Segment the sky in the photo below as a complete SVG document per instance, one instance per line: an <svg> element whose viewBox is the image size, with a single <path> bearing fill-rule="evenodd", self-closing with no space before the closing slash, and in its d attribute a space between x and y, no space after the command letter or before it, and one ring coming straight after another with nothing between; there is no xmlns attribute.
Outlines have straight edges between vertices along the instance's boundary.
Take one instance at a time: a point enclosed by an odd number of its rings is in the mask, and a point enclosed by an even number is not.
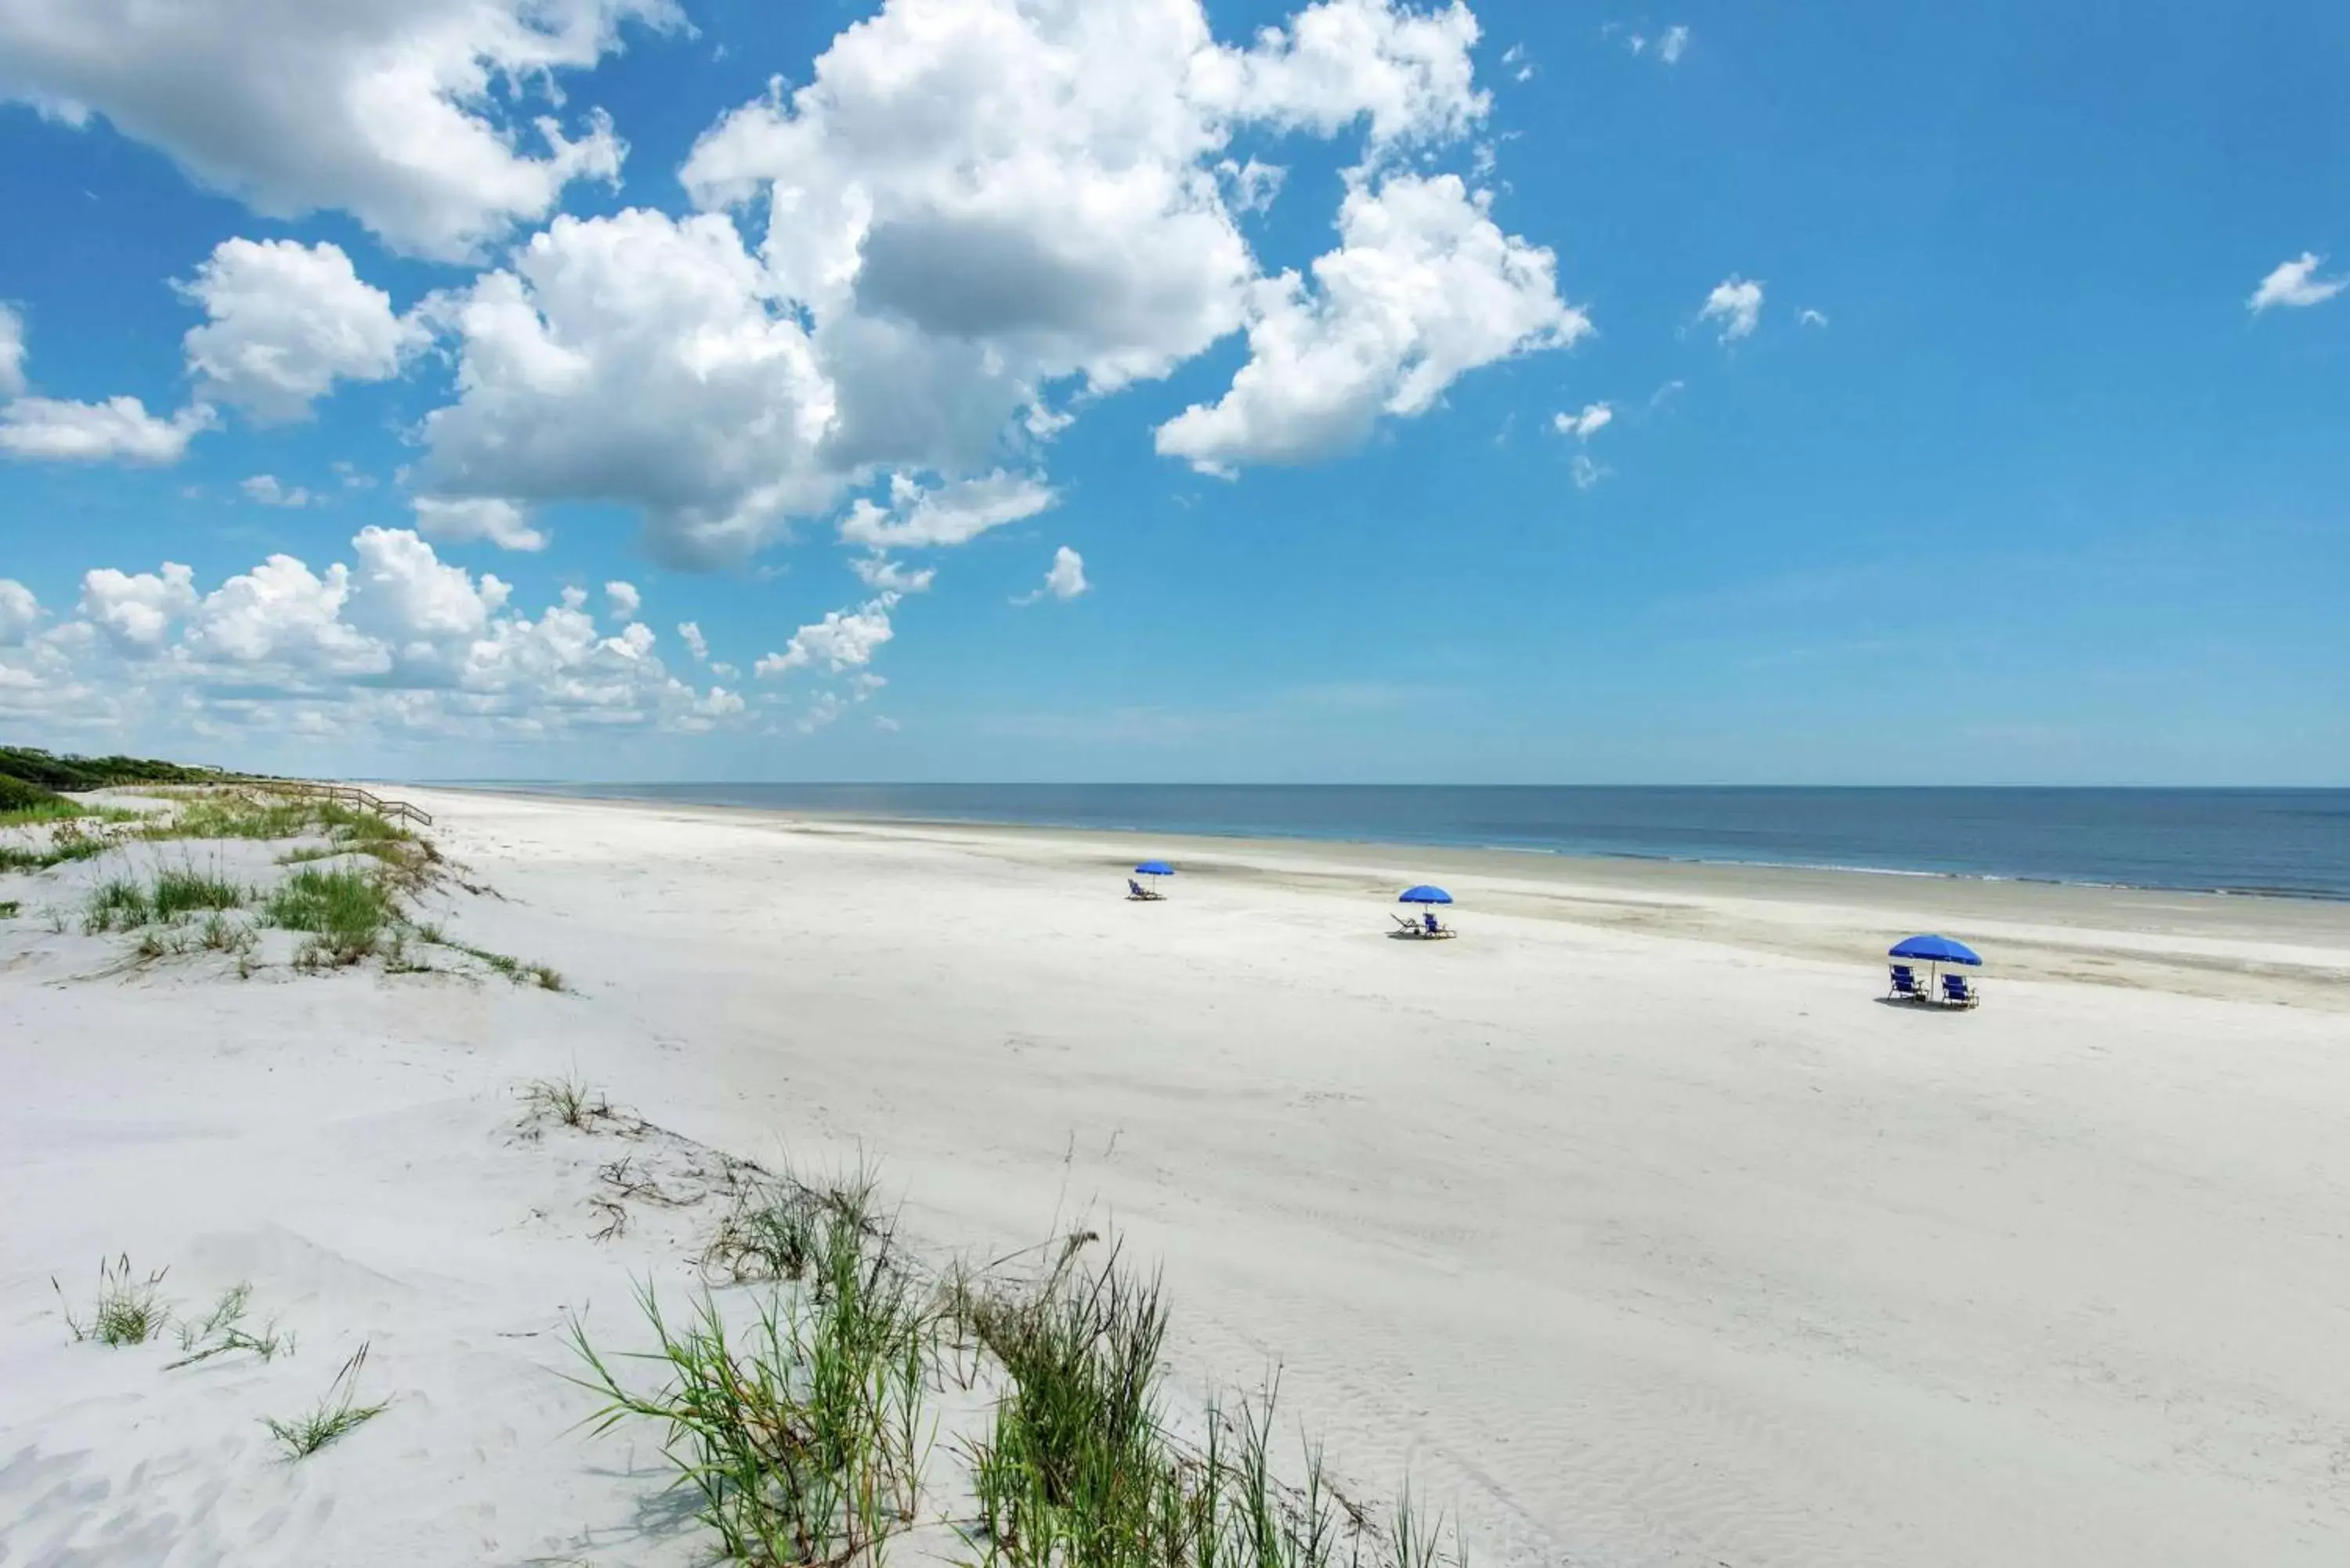
<svg viewBox="0 0 2350 1568"><path fill-rule="evenodd" d="M0 740L308 774L424 779L2350 784L2350 8L1989 0L1969 7L1175 0L187 0L0 1Z"/></svg>

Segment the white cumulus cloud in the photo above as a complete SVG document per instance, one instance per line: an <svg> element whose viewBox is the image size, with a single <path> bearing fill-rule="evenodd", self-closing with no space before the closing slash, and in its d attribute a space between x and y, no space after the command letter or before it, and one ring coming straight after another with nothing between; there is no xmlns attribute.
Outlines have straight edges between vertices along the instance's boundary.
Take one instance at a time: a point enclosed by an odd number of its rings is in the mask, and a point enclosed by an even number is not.
<svg viewBox="0 0 2350 1568"><path fill-rule="evenodd" d="M1561 434L1572 436L1580 441L1586 441L1614 420L1613 407L1604 401L1587 404L1579 413L1557 412L1553 417L1553 428Z"/></svg>
<svg viewBox="0 0 2350 1568"><path fill-rule="evenodd" d="M1218 49L1201 57L1196 67L1196 88L1208 103L1237 116L1330 135L1363 118L1375 146L1408 139L1460 135L1486 114L1488 96L1475 88L1470 53L1480 35L1476 19L1461 0L1436 10L1416 11L1381 0L1322 0L1293 16L1285 26L1264 28L1249 49Z"/></svg>
<svg viewBox="0 0 2350 1568"><path fill-rule="evenodd" d="M23 366L26 352L22 315L7 303L0 302L0 397L12 397L21 394L27 386Z"/></svg>
<svg viewBox="0 0 2350 1568"><path fill-rule="evenodd" d="M25 585L13 579L0 578L0 647L22 646L41 620L41 609L36 597Z"/></svg>
<svg viewBox="0 0 2350 1568"><path fill-rule="evenodd" d="M0 407L0 453L25 460L91 462L116 461L140 465L168 465L181 460L192 438L213 423L213 410L204 404L192 404L166 419L149 413L140 399L120 395L95 404L20 395Z"/></svg>
<svg viewBox="0 0 2350 1568"><path fill-rule="evenodd" d="M300 486L285 487L273 474L262 473L250 476L241 482L240 488L248 498L264 504L298 509L310 504L317 499L307 488Z"/></svg>
<svg viewBox="0 0 2350 1568"><path fill-rule="evenodd" d="M1217 41L1197 0L888 0L833 39L804 81L729 111L700 139L681 172L702 214L681 219L646 211L556 220L495 270L424 307L458 356L457 400L426 416L416 489L440 499L616 502L638 510L660 559L697 568L732 565L880 481L891 498L853 512L851 528L904 545L951 530L946 504L899 506L899 486L941 496L1042 483L1009 477L1090 398L1165 374L1262 316L1263 275L1235 216L1274 200L1279 171L1232 151L1249 128L1360 137L1372 168L1468 131L1487 111L1469 56L1478 30L1465 5L1322 0L1243 45ZM1419 305L1426 338L1395 350L1393 412L1424 410L1419 379L1441 380L1483 359ZM1401 202L1420 180L1389 174L1376 200Z"/></svg>
<svg viewBox="0 0 2350 1568"><path fill-rule="evenodd" d="M420 496L413 499L412 507L420 531L427 536L454 543L485 542L514 551L537 551L546 547L547 536L529 525L526 512L508 500L479 497L455 498Z"/></svg>
<svg viewBox="0 0 2350 1568"><path fill-rule="evenodd" d="M458 400L426 416L419 488L433 498L539 503L614 500L640 507L659 554L692 566L736 561L775 535L780 516L829 506L840 482L817 455L834 419L834 395L798 319L725 219L629 210L608 218L559 218L494 273L432 307L455 332L460 352Z"/></svg>
<svg viewBox="0 0 2350 1568"><path fill-rule="evenodd" d="M1659 59L1668 66L1677 64L1684 56L1690 41L1690 29L1685 25L1673 25L1667 27L1657 43Z"/></svg>
<svg viewBox="0 0 2350 1568"><path fill-rule="evenodd" d="M2316 275L2324 259L2315 253L2305 252L2298 257L2281 264L2265 275L2246 304L2254 314L2277 306L2305 307L2324 303L2350 287L2350 279L2340 275L2322 278Z"/></svg>
<svg viewBox="0 0 2350 1568"><path fill-rule="evenodd" d="M267 662L343 677L380 674L391 667L389 650L343 621L340 614L350 595L349 568L338 562L319 575L291 556L277 553L250 571L230 577L192 608L182 648L197 663L249 664Z"/></svg>
<svg viewBox="0 0 2350 1568"><path fill-rule="evenodd" d="M1053 561L1045 575L1043 585L1035 591L1015 601L1024 604L1032 603L1047 597L1065 602L1084 594L1091 587L1085 575L1083 558L1074 548L1064 545L1057 548Z"/></svg>
<svg viewBox="0 0 2350 1568"><path fill-rule="evenodd" d="M878 553L852 558L850 564L853 571L868 587L910 594L924 592L930 587L936 576L936 568L908 569L901 563Z"/></svg>
<svg viewBox="0 0 2350 1568"><path fill-rule="evenodd" d="M630 583L617 580L607 582L604 587L609 613L613 618L625 621L633 619L640 611L642 601L639 590Z"/></svg>
<svg viewBox="0 0 2350 1568"><path fill-rule="evenodd" d="M126 574L115 568L97 568L85 573L78 611L120 649L136 653L160 649L177 622L197 605L192 566L166 562L156 574Z"/></svg>
<svg viewBox="0 0 2350 1568"><path fill-rule="evenodd" d="M1035 515L1049 508L1057 497L1052 488L1032 476L1000 472L929 491L904 474L893 476L889 507L860 497L842 521L838 531L842 541L875 551L908 547L949 546L963 544L989 530Z"/></svg>
<svg viewBox="0 0 2350 1568"><path fill-rule="evenodd" d="M885 592L852 610L831 610L821 621L801 626L781 653L772 653L755 661L754 673L763 678L775 678L799 669L821 664L834 673L861 669L870 663L875 652L894 636L889 612L899 600L896 593Z"/></svg>
<svg viewBox="0 0 2350 1568"><path fill-rule="evenodd" d="M0 97L29 101L72 124L100 115L123 134L161 149L194 177L278 218L325 209L347 210L392 246L442 260L463 259L517 223L543 218L575 179L617 179L624 148L600 111L560 119L556 74L588 68L619 46L624 24L672 26L683 20L673 0L7 0L0 5Z"/></svg>
<svg viewBox="0 0 2350 1568"><path fill-rule="evenodd" d="M1257 286L1249 331L1250 358L1217 404L1192 406L1157 430L1157 448L1205 472L1225 473L1243 462L1297 462L1327 456L1363 441L1381 415L1411 416L1429 410L1461 374L1519 353L1569 345L1590 330L1588 318L1559 299L1553 253L1506 234L1489 218L1485 193L1470 192L1458 177L1399 174L1351 186L1339 213L1340 247L1314 261L1312 286L1293 272Z"/></svg>
<svg viewBox="0 0 2350 1568"><path fill-rule="evenodd" d="M420 324L395 316L389 295L360 281L347 254L330 243L307 246L286 240L261 242L234 238L222 242L180 291L204 310L209 320L186 333L183 348L201 396L234 406L265 424L305 419L338 379L378 382L399 375L403 357L420 348L429 336Z"/></svg>
<svg viewBox="0 0 2350 1568"><path fill-rule="evenodd" d="M1696 319L1700 323L1711 320L1721 322L1721 340L1726 343L1751 336L1757 327L1763 301L1763 286L1758 281L1745 280L1734 275L1711 289Z"/></svg>
<svg viewBox="0 0 2350 1568"><path fill-rule="evenodd" d="M188 566L170 563L152 575L102 568L87 574L78 618L40 636L36 647L0 661L34 695L0 711L57 711L68 701L105 704L117 711L140 702L208 724L267 723L325 733L339 728L409 731L438 739L463 733L536 737L584 726L649 725L688 731L712 728L745 712L743 698L718 686L700 691L662 667L650 629L635 621L607 638L582 609L560 603L534 617L511 610L509 585L439 559L429 543L411 530L367 527L351 539L351 559L319 566L280 553L200 594Z"/></svg>

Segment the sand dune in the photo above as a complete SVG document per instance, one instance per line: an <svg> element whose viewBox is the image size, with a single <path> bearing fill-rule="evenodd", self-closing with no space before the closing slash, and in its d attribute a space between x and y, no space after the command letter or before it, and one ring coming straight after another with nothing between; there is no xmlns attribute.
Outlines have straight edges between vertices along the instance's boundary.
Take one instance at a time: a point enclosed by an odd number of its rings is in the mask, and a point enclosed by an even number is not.
<svg viewBox="0 0 2350 1568"><path fill-rule="evenodd" d="M8 1085L0 1127L0 1563L685 1562L697 1545L647 1503L661 1479L649 1434L584 1438L556 1334L567 1311L623 1324L631 1279L686 1282L689 1216L594 1241L594 1150L517 1131L515 1084L573 1070L687 1139L754 1158L879 1158L921 1245L1009 1249L1085 1214L1165 1267L1185 1388L1251 1386L1278 1366L1286 1406L1365 1495L1412 1485L1464 1516L1478 1560L1614 1564L2337 1564L2350 1552L2350 1361L2339 1350L2350 1276L2350 911L2322 904L1327 846L1149 841L1183 867L1163 905L1118 898L1139 844L1109 835L858 824L446 793L428 796L445 849L497 894L447 894L442 914L463 940L556 966L572 988L560 995L435 975L231 976L186 963L119 971L103 942L21 919L0 926ZM161 1373L158 1358L68 1344L51 1291L123 1249L191 1303L242 1279L303 1338L292 1359ZM359 1342L390 1410L365 1433L299 1467L274 1462L256 1418L309 1398ZM1991 954L1984 1007L1962 1016L1879 1004L1885 941L1939 926ZM1383 937L1394 888L1431 876L1452 888L1462 940L1420 946Z"/></svg>

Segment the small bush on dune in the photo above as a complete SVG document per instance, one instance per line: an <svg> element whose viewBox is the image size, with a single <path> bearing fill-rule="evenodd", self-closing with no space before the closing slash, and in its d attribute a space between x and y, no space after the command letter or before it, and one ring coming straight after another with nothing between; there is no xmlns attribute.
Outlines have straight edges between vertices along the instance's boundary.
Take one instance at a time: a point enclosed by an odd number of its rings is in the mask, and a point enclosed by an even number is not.
<svg viewBox="0 0 2350 1568"><path fill-rule="evenodd" d="M0 826L13 826L21 821L41 820L51 815L71 815L77 811L76 805L53 791L33 783L0 773Z"/></svg>

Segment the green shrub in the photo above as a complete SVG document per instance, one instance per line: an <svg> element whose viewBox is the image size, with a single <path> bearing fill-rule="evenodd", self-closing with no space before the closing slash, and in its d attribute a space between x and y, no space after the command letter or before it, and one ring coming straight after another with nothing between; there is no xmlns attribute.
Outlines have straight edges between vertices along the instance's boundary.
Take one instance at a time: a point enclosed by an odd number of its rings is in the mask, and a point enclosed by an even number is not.
<svg viewBox="0 0 2350 1568"><path fill-rule="evenodd" d="M50 790L35 784L0 773L0 824L19 818L29 822L62 811L71 812L74 805Z"/></svg>
<svg viewBox="0 0 2350 1568"><path fill-rule="evenodd" d="M56 754L35 748L0 746L0 775L55 791L84 791L127 784L169 783L193 784L232 777L214 769L190 766L159 760L121 756L90 757Z"/></svg>

